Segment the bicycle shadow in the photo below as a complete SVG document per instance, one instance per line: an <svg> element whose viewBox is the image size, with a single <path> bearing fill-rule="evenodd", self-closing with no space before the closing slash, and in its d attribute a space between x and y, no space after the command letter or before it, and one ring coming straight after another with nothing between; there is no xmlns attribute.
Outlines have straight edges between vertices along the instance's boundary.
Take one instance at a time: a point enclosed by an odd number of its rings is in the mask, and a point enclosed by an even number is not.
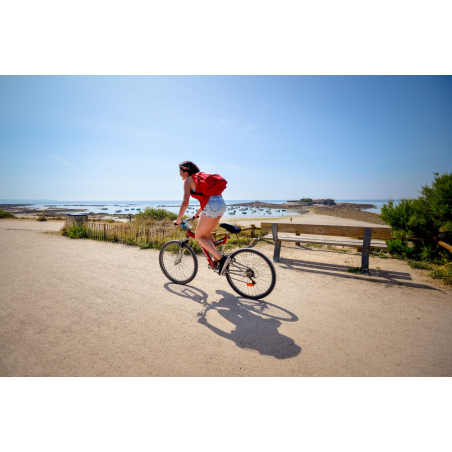
<svg viewBox="0 0 452 452"><path fill-rule="evenodd" d="M219 336L232 341L240 348L254 350L263 355L272 356L278 359L286 359L294 357L300 354L302 349L293 339L280 333L277 329L285 322L298 322L298 317L289 311L267 302L246 299L242 297L237 297L221 290L215 291L220 297L219 301L208 302L208 295L200 289L187 285L183 286L183 290L173 290L172 286L182 287L172 283L165 283L165 289L179 296L190 299L200 304L202 308L198 315L198 322ZM209 310L215 312L235 327L231 332L219 328L207 319Z"/></svg>

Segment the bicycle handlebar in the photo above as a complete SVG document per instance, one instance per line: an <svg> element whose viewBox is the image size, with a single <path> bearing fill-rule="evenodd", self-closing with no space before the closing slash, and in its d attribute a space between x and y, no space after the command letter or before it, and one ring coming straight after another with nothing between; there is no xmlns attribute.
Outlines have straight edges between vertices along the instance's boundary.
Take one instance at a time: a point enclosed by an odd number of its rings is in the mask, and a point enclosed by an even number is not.
<svg viewBox="0 0 452 452"><path fill-rule="evenodd" d="M187 227L189 221L193 221L197 218L194 216L190 218L188 218L185 220L180 220L182 221L178 224L183 228Z"/></svg>

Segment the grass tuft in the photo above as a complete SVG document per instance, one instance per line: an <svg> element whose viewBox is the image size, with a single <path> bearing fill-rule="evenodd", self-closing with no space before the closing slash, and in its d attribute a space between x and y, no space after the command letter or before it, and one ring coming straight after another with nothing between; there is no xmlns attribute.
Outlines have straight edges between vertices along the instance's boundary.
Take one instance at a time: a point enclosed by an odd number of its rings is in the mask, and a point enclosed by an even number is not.
<svg viewBox="0 0 452 452"><path fill-rule="evenodd" d="M422 269L433 270L434 266L430 263L422 261L418 261L408 260L407 262L410 267L413 268L418 269Z"/></svg>
<svg viewBox="0 0 452 452"><path fill-rule="evenodd" d="M366 272L360 267L351 267L346 270L349 272L355 274L362 274Z"/></svg>

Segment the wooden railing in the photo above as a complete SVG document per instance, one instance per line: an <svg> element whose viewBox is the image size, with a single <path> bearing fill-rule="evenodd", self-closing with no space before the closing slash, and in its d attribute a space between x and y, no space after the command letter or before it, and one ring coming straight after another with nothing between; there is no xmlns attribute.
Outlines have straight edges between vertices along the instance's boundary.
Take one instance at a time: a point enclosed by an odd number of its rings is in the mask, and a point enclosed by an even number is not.
<svg viewBox="0 0 452 452"><path fill-rule="evenodd" d="M446 249L447 249L447 250L452 252L452 246L442 241L437 241L437 244Z"/></svg>

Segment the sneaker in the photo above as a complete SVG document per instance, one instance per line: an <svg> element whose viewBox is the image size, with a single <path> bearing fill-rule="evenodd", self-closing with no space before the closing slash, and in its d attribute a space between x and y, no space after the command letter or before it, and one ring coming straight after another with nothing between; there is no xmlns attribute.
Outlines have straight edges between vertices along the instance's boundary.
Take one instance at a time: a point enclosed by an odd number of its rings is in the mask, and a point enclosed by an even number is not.
<svg viewBox="0 0 452 452"><path fill-rule="evenodd" d="M219 276L223 275L229 264L230 259L230 255L224 255L218 262Z"/></svg>

